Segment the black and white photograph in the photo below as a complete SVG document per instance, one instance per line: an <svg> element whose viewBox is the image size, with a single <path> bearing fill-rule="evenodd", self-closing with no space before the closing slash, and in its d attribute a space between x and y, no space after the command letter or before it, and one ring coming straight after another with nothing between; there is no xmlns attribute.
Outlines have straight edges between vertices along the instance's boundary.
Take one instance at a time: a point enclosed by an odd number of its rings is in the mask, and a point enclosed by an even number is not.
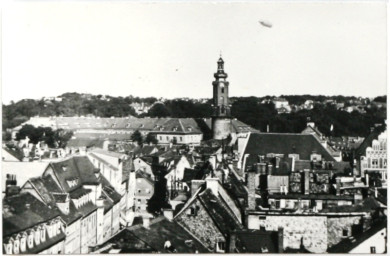
<svg viewBox="0 0 390 256"><path fill-rule="evenodd" d="M386 254L388 241L387 216L387 153L388 1L320 1L215 1L47 0L5 0L1 5L1 83L2 117L1 185L2 189L2 254L154 254L158 253L201 254L227 253L276 254Z"/></svg>

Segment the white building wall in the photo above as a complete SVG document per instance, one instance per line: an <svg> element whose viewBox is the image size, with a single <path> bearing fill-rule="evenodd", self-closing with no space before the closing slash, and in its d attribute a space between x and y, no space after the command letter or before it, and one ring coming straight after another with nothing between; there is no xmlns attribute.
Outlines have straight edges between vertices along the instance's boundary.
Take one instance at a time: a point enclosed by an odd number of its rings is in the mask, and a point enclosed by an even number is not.
<svg viewBox="0 0 390 256"><path fill-rule="evenodd" d="M363 242L349 252L349 253L370 254L372 249L370 248L374 247L375 249L375 253L385 253L386 245L386 241L385 237L387 236L387 232L386 228L383 228L373 236Z"/></svg>

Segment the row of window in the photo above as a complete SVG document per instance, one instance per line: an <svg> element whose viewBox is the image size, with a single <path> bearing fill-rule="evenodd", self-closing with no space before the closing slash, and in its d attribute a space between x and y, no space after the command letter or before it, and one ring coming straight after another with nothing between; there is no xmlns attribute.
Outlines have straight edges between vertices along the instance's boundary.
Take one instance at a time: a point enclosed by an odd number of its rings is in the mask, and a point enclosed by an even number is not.
<svg viewBox="0 0 390 256"><path fill-rule="evenodd" d="M62 222L58 219L50 223L44 224L29 230L27 232L23 232L10 239L6 245L5 244L6 250L6 254L17 254L25 252L27 249L31 249L46 241L46 236L51 238L59 234L64 231L64 226Z"/></svg>

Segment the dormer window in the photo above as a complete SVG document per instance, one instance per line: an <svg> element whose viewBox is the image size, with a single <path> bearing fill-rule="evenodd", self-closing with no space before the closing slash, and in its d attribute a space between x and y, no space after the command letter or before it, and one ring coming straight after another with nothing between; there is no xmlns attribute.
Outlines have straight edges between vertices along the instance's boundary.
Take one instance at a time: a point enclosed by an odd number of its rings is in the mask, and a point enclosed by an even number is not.
<svg viewBox="0 0 390 256"><path fill-rule="evenodd" d="M224 253L225 251L226 243L222 241L221 242L217 242L216 247L216 252Z"/></svg>
<svg viewBox="0 0 390 256"><path fill-rule="evenodd" d="M45 226L42 226L40 231L41 235L41 240L43 243L46 239L46 233Z"/></svg>
<svg viewBox="0 0 390 256"><path fill-rule="evenodd" d="M38 228L35 232L35 236L34 239L35 237L35 242L37 245L40 244L40 231Z"/></svg>
<svg viewBox="0 0 390 256"><path fill-rule="evenodd" d="M27 251L26 250L26 235L23 235L20 240L20 248L21 252Z"/></svg>
<svg viewBox="0 0 390 256"><path fill-rule="evenodd" d="M13 245L14 249L14 254L18 254L19 252L19 241L17 238L14 242L14 247Z"/></svg>
<svg viewBox="0 0 390 256"><path fill-rule="evenodd" d="M12 254L12 251L13 245L11 241L7 244L6 248L7 254Z"/></svg>
<svg viewBox="0 0 390 256"><path fill-rule="evenodd" d="M67 166L62 166L62 169L64 172L67 171Z"/></svg>
<svg viewBox="0 0 390 256"><path fill-rule="evenodd" d="M76 178L72 180L67 180L67 183L70 188L71 188L77 185L78 183L78 179Z"/></svg>
<svg viewBox="0 0 390 256"><path fill-rule="evenodd" d="M33 248L33 243L34 237L33 239L34 234L32 231L28 237L28 248L31 248L29 249Z"/></svg>

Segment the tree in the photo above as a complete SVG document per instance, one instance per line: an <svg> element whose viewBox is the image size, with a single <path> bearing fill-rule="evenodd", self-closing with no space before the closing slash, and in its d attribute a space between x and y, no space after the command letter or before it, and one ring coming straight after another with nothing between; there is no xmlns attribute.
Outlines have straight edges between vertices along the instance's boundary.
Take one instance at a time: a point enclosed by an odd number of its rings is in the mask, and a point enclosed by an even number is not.
<svg viewBox="0 0 390 256"><path fill-rule="evenodd" d="M142 145L143 143L143 137L141 133L137 130L131 135L131 140L137 142L138 145Z"/></svg>
<svg viewBox="0 0 390 256"><path fill-rule="evenodd" d="M64 148L69 140L72 138L73 134L73 132L72 131L68 131L61 129L59 129L55 131L54 135L54 139L56 146L60 148Z"/></svg>
<svg viewBox="0 0 390 256"><path fill-rule="evenodd" d="M158 142L157 138L155 137L157 136L151 133L148 133L145 139L145 143L150 144L150 143L153 144L157 144Z"/></svg>
<svg viewBox="0 0 390 256"><path fill-rule="evenodd" d="M156 103L149 109L148 114L149 116L154 117L165 117L170 116L170 114L168 110L164 104L162 103Z"/></svg>
<svg viewBox="0 0 390 256"><path fill-rule="evenodd" d="M7 132L3 132L2 135L3 142L6 142L11 140L12 138L12 134L10 132L6 131Z"/></svg>

